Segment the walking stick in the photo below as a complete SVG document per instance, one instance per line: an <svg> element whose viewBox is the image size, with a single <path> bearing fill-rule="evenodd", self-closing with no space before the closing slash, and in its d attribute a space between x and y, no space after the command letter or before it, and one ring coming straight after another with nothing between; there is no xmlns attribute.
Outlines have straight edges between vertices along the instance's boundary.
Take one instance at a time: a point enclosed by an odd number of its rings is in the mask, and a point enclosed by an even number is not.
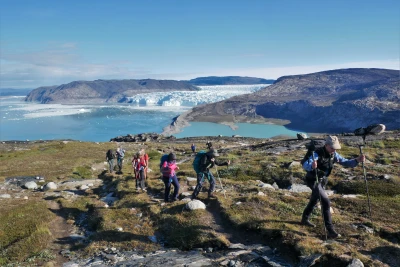
<svg viewBox="0 0 400 267"><path fill-rule="evenodd" d="M221 187L224 194L224 198L226 199L226 196L224 188L223 188L221 180L219 174L218 169L216 164L215 167L216 165L216 170L217 174Z"/></svg>
<svg viewBox="0 0 400 267"><path fill-rule="evenodd" d="M371 222L371 224L373 224L371 208L369 192L368 185L367 181L366 172L364 161L363 160L362 164L364 179L366 188L367 196L368 201L369 215ZM363 147L364 145L360 145L359 144L360 154L363 155ZM365 144L365 134L363 137L364 143Z"/></svg>
<svg viewBox="0 0 400 267"><path fill-rule="evenodd" d="M325 236L325 240L327 240L327 231L325 223L324 215L323 211L321 195L318 188L319 199L321 207L321 211L323 222ZM314 186L315 186L319 187L319 182L317 169L316 167L315 172L316 180ZM315 161L314 152L313 150L312 152L312 156L313 162ZM322 186L321 187L322 189Z"/></svg>

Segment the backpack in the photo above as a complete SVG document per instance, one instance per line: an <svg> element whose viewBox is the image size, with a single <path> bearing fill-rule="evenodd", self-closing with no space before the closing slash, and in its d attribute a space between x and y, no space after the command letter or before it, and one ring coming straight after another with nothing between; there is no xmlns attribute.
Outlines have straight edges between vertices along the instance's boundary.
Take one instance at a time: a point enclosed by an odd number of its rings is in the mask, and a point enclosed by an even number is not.
<svg viewBox="0 0 400 267"><path fill-rule="evenodd" d="M163 154L160 160L160 171L162 171L161 168L162 170L163 163L167 161L168 163L168 154L164 154L164 156Z"/></svg>
<svg viewBox="0 0 400 267"><path fill-rule="evenodd" d="M111 149L109 149L106 154L107 158L110 159L114 159L115 157L115 155Z"/></svg>
<svg viewBox="0 0 400 267"><path fill-rule="evenodd" d="M304 146L308 149L306 153L301 161L301 165L302 165L309 159L313 152L320 148L322 148L325 144L325 140L312 140Z"/></svg>
<svg viewBox="0 0 400 267"><path fill-rule="evenodd" d="M200 172L200 161L204 154L205 156L206 152L207 151L202 150L200 151L196 154L196 155L194 160L192 164L194 171L195 169L196 174Z"/></svg>
<svg viewBox="0 0 400 267"><path fill-rule="evenodd" d="M122 150L120 150L116 152L119 159L120 157L121 159L124 158L124 150L120 149Z"/></svg>

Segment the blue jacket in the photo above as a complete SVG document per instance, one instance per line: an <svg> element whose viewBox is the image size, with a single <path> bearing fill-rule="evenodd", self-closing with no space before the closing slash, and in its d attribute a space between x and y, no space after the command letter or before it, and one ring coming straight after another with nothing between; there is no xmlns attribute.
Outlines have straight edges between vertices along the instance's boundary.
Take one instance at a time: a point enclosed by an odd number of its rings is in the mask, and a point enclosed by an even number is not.
<svg viewBox="0 0 400 267"><path fill-rule="evenodd" d="M343 166L346 167L355 167L359 164L358 163L356 159L347 159L343 157L338 153L334 151L332 163L328 168L325 168L324 172L325 172L324 176L328 177L333 167L334 163L338 163ZM313 159L311 155L308 160L303 164L303 169L307 171L307 172L311 172L313 170L311 164L312 166ZM317 152L314 152L314 157L318 164L317 168L320 169L320 160L319 156ZM325 150L326 154L328 153ZM329 156L331 155L327 155L325 156ZM320 151L324 152L323 150Z"/></svg>

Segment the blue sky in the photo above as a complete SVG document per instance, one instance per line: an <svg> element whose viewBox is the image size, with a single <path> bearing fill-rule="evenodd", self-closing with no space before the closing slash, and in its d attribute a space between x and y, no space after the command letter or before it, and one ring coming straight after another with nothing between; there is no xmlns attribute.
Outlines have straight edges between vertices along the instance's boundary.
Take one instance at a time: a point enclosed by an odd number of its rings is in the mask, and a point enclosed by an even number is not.
<svg viewBox="0 0 400 267"><path fill-rule="evenodd" d="M302 74L325 70L354 67L399 69L400 39L400 1L390 0L338 0L332 1L246 0L240 1L210 0L85 0L36 1L32 0L0 0L0 88L35 88L40 86L57 85L77 80L114 79L141 79L146 78L183 80L204 76L218 76L239 75L274 79L284 75Z"/></svg>

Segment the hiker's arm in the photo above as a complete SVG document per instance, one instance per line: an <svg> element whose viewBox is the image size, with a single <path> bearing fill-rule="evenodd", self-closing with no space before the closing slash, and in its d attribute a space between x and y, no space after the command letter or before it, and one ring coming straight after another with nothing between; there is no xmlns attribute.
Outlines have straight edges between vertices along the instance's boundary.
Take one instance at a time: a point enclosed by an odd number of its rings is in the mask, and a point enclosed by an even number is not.
<svg viewBox="0 0 400 267"><path fill-rule="evenodd" d="M214 161L215 165L220 166L228 166L230 164L230 160L224 162L220 162L216 160Z"/></svg>
<svg viewBox="0 0 400 267"><path fill-rule="evenodd" d="M315 163L314 164L313 158L311 155L308 160L304 162L303 167L304 170L307 171L311 171L316 168L317 168L317 164L316 162L318 159L318 155L315 151L314 154Z"/></svg>
<svg viewBox="0 0 400 267"><path fill-rule="evenodd" d="M365 156L362 156L357 158L351 159L347 159L343 157L339 154L336 151L335 153L335 160L341 165L345 167L355 167L357 166L359 161L356 159L361 158L358 160L362 161L365 160Z"/></svg>

